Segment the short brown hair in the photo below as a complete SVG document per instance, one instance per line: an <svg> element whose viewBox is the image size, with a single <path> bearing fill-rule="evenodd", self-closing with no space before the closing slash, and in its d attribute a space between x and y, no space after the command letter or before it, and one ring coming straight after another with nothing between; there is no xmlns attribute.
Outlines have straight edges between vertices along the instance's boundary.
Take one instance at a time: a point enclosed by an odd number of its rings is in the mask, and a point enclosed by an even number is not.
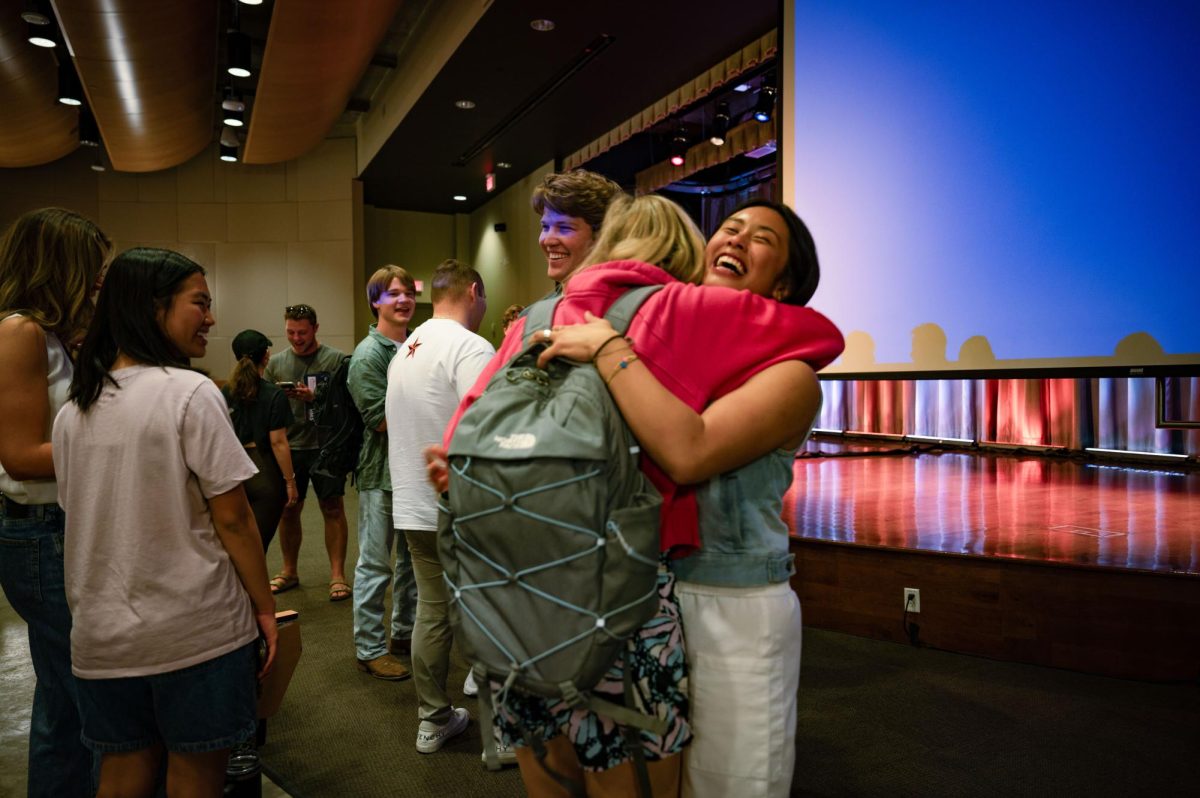
<svg viewBox="0 0 1200 798"><path fill-rule="evenodd" d="M695 223L679 205L659 195L646 195L635 198L623 196L612 201L598 236L581 268L600 263L619 260L637 260L657 266L681 281L698 283L703 275L705 241Z"/></svg>
<svg viewBox="0 0 1200 798"><path fill-rule="evenodd" d="M581 218L595 231L599 229L608 206L613 198L623 193L621 187L613 181L599 174L581 169L577 169L568 172L547 174L540 185L535 188L532 197L532 207L539 216L547 208L567 216Z"/></svg>
<svg viewBox="0 0 1200 798"><path fill-rule="evenodd" d="M474 283L480 287L480 294L483 293L483 281L479 272L469 265L455 259L446 259L436 268L431 282L431 302L436 305L446 300L458 300L465 296L470 286Z"/></svg>
<svg viewBox="0 0 1200 798"><path fill-rule="evenodd" d="M317 315L315 310L312 306L302 303L285 306L285 312L284 316L285 320L291 320L295 321L302 320L308 320L315 326L317 323Z"/></svg>
<svg viewBox="0 0 1200 798"><path fill-rule="evenodd" d="M379 298L388 288L396 278L416 297L416 287L414 279L404 268L396 265L388 264L376 270L368 280L366 287L370 308L373 316L378 320L378 310L375 305Z"/></svg>

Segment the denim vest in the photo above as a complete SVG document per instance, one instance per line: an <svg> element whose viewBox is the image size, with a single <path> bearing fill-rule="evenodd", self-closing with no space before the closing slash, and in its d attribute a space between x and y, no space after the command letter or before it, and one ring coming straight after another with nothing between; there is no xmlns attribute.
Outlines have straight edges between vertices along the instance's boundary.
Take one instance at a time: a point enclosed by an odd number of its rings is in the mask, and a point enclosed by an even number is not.
<svg viewBox="0 0 1200 798"><path fill-rule="evenodd" d="M795 451L778 449L744 466L714 478L696 492L702 549L688 557L671 561L671 569L680 581L735 587L755 587L786 581L795 570L792 555L788 549L788 529L782 518L782 498L792 483Z"/></svg>

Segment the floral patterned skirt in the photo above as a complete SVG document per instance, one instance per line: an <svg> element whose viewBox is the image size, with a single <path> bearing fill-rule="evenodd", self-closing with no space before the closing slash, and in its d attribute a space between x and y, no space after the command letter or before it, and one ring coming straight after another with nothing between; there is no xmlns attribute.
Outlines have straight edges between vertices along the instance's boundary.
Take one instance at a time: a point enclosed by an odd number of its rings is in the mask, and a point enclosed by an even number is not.
<svg viewBox="0 0 1200 798"><path fill-rule="evenodd" d="M687 669L679 604L674 591L675 577L664 568L660 568L658 579L659 604L657 614L628 640L624 649L592 692L602 698L618 705L625 705L624 670L627 663L632 669L633 703L637 711L667 720L667 732L661 735L638 729L645 758L654 761L679 753L690 742L692 735L688 719L688 695ZM573 707L562 701L510 690L503 705L498 702L499 684L492 683L493 699L496 708L495 725L504 744L511 746L527 746L521 730L546 741L563 733L572 742L582 767L590 771L602 771L617 766L630 758L621 728L610 718L590 710Z"/></svg>

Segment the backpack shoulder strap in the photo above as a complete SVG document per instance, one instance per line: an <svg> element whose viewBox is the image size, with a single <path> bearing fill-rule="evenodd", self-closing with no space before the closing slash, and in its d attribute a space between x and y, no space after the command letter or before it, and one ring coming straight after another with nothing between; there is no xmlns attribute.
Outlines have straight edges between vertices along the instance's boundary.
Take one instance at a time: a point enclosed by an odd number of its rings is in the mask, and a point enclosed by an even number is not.
<svg viewBox="0 0 1200 798"><path fill-rule="evenodd" d="M530 346L534 341L534 337L538 332L551 326L554 312L561 298L561 293L539 300L528 307L525 312L525 319L523 348Z"/></svg>
<svg viewBox="0 0 1200 798"><path fill-rule="evenodd" d="M605 314L604 318L611 323L618 334L625 334L633 317L642 304L652 295L663 288L662 284L641 286L631 289L614 301Z"/></svg>

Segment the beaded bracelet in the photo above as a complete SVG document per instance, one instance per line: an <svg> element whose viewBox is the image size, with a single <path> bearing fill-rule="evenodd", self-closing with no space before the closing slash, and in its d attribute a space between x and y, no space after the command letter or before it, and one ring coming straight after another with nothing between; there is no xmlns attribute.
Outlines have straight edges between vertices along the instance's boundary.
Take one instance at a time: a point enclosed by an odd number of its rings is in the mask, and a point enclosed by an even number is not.
<svg viewBox="0 0 1200 798"><path fill-rule="evenodd" d="M635 353L622 358L617 364L606 381L606 385L610 385L617 375L631 364L639 359Z"/></svg>

